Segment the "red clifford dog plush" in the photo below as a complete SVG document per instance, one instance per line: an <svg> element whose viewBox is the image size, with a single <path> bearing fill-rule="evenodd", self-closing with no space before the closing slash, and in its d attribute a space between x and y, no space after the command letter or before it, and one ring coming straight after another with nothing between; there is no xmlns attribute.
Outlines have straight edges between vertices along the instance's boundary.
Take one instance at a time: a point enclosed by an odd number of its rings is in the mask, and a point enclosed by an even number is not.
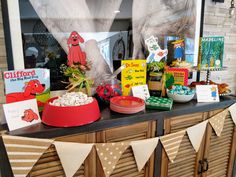
<svg viewBox="0 0 236 177"><path fill-rule="evenodd" d="M38 120L39 119L38 115L34 112L33 111L32 109L28 109L24 111L24 115L22 116L22 120L26 121L27 122L32 122L34 120Z"/></svg>
<svg viewBox="0 0 236 177"><path fill-rule="evenodd" d="M79 45L79 41L80 43L84 43L84 39L75 31L73 31L70 35L70 36L67 41L68 46L69 48L69 52L67 57L68 59L68 66L72 66L75 63L79 63L84 66L87 64L86 59L86 55L84 51L83 53Z"/></svg>
<svg viewBox="0 0 236 177"><path fill-rule="evenodd" d="M6 102L8 103L20 101L31 99L34 99L37 93L38 94L43 93L43 92L45 88L45 84L42 84L38 81L40 80L31 80L27 83L26 84L23 92L17 92L6 94ZM38 106L42 106L44 105L43 103L38 101Z"/></svg>

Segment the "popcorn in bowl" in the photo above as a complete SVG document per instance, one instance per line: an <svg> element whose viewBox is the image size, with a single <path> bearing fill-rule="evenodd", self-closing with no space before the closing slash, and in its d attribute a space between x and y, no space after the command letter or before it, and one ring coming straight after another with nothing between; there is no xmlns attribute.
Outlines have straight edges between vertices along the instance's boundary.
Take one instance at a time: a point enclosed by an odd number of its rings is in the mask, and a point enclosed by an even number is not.
<svg viewBox="0 0 236 177"><path fill-rule="evenodd" d="M49 102L50 105L57 106L65 107L66 106L79 106L88 104L93 102L93 98L91 97L89 97L85 94L81 92L69 92L59 97L51 102Z"/></svg>

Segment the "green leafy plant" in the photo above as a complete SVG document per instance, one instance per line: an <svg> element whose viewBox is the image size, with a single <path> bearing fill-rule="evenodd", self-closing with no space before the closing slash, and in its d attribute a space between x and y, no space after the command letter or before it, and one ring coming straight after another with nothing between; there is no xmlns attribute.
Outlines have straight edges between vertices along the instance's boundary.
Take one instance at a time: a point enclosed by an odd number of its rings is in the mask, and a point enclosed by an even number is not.
<svg viewBox="0 0 236 177"><path fill-rule="evenodd" d="M152 63L148 63L147 66L147 71L150 72L164 72L165 63L163 62L150 62Z"/></svg>
<svg viewBox="0 0 236 177"><path fill-rule="evenodd" d="M166 73L164 74L165 88L169 88L168 89L172 87L174 83L174 78L173 74L169 73Z"/></svg>
<svg viewBox="0 0 236 177"><path fill-rule="evenodd" d="M65 65L64 65L60 67L65 76L69 77L69 82L64 82L62 83L66 83L69 85L65 88L69 91L77 90L79 91L83 91L85 89L88 95L90 96L91 94L91 88L93 84L93 80L90 79L86 77L85 72L83 70L79 69L79 66L75 65L73 67L69 67Z"/></svg>

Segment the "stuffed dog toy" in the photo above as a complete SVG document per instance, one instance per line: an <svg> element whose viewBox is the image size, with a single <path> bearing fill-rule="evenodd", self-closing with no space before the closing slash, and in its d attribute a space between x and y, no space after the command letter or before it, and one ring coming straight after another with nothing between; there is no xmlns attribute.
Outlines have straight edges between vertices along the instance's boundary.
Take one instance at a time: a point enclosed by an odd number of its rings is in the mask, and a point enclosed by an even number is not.
<svg viewBox="0 0 236 177"><path fill-rule="evenodd" d="M38 115L34 112L33 111L32 109L28 109L24 111L24 115L22 116L22 120L26 121L27 122L32 122L34 120L38 120L39 119Z"/></svg>
<svg viewBox="0 0 236 177"><path fill-rule="evenodd" d="M42 84L38 81L40 80L31 80L27 83L26 84L23 92L17 92L6 94L6 102L8 103L20 101L31 99L34 99L36 96L36 94L44 93L43 92L45 89L45 84ZM42 106L43 103L39 102L38 101L38 106Z"/></svg>
<svg viewBox="0 0 236 177"><path fill-rule="evenodd" d="M79 45L79 41L80 43L84 43L84 39L75 31L73 31L70 35L70 36L67 41L68 46L69 48L69 52L67 57L68 61L67 65L68 64L70 66L74 64L75 63L79 63L84 66L86 65L86 55L84 51L83 53Z"/></svg>

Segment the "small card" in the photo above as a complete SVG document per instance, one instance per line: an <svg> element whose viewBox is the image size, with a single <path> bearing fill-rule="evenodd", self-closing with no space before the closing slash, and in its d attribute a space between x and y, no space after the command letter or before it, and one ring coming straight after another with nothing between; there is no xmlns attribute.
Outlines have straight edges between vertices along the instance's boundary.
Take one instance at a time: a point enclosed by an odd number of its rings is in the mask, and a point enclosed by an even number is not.
<svg viewBox="0 0 236 177"><path fill-rule="evenodd" d="M140 98L144 100L148 99L150 96L149 91L147 85L141 85L139 86L133 86L132 89L132 95L136 97Z"/></svg>
<svg viewBox="0 0 236 177"><path fill-rule="evenodd" d="M17 102L7 104L3 104L3 108L6 120L10 131L28 126L41 122L41 120L39 114L37 103L36 99L32 99L28 100Z"/></svg>
<svg viewBox="0 0 236 177"><path fill-rule="evenodd" d="M219 98L218 89L217 85L198 85L196 86L197 100L199 102L219 102Z"/></svg>

